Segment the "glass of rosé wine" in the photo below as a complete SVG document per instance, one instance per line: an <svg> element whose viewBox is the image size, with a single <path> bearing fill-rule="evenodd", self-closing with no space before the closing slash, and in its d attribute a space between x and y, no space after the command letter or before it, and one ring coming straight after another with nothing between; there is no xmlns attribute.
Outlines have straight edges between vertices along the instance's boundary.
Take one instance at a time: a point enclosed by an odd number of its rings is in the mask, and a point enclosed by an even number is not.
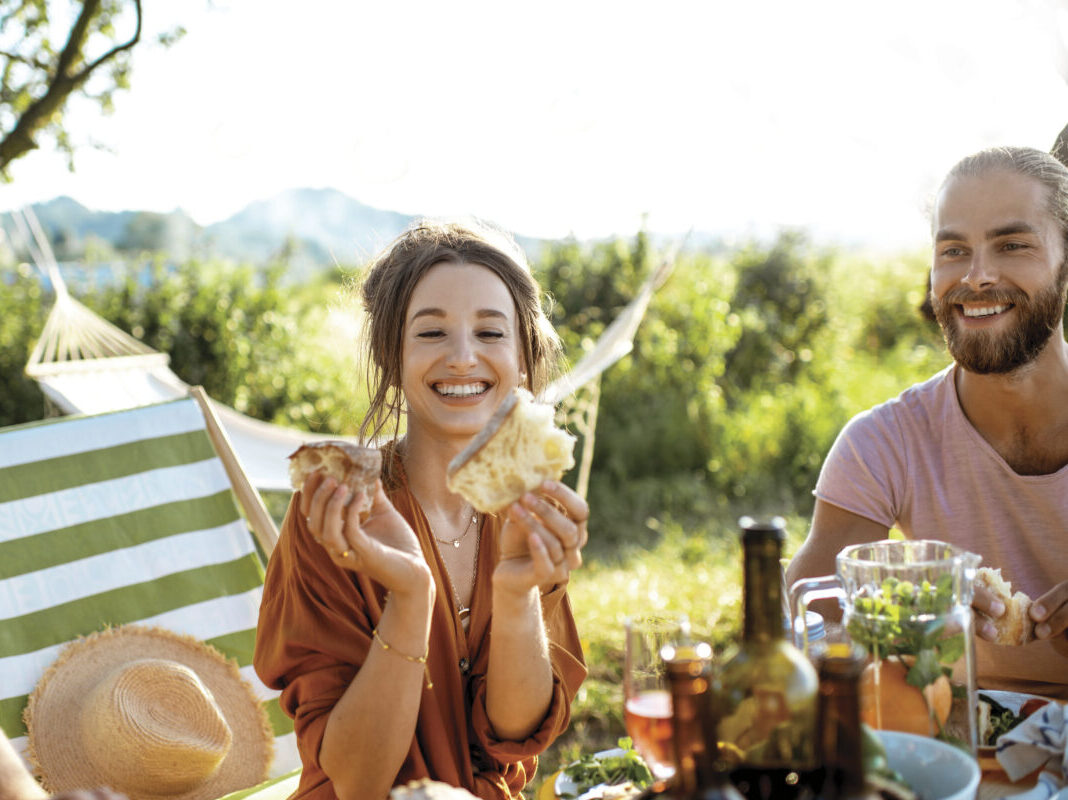
<svg viewBox="0 0 1068 800"><path fill-rule="evenodd" d="M664 645L688 643L690 638L689 621L684 615L647 615L627 618L624 623L624 661L623 684L625 726L635 748L658 779L670 778L675 772L672 733L672 703L660 651Z"/></svg>

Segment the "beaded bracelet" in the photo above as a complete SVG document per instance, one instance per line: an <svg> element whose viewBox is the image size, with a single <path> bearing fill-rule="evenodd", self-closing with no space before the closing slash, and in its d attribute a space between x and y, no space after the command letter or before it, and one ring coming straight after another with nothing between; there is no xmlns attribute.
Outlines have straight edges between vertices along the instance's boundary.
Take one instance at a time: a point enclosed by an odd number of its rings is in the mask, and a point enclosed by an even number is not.
<svg viewBox="0 0 1068 800"><path fill-rule="evenodd" d="M433 689L433 684L430 678L427 663L428 658L429 646L422 656L418 657L414 657L401 652L387 643L380 635L376 626L372 632L374 640L387 652L392 652L406 660L413 663L418 663L423 665L427 689Z"/></svg>

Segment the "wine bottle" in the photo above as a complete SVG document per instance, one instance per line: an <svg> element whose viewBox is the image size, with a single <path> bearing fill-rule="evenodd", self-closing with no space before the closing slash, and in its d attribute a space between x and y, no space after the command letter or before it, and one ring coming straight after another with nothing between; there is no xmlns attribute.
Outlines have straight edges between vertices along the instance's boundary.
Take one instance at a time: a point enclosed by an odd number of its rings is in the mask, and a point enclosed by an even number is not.
<svg viewBox="0 0 1068 800"><path fill-rule="evenodd" d="M745 800L731 784L718 755L716 692L712 691L711 649L706 643L682 646L666 645L661 652L672 701L672 737L676 771L670 780L655 783L638 797L664 800Z"/></svg>
<svg viewBox="0 0 1068 800"><path fill-rule="evenodd" d="M745 516L739 522L742 529L744 630L737 653L725 663L722 673L722 691L725 707L719 730L724 754L732 763L731 780L748 800L799 799L810 793L809 782L817 766L815 745L818 677L815 667L783 634L780 554L785 536L785 521L779 516L763 522Z"/></svg>
<svg viewBox="0 0 1068 800"><path fill-rule="evenodd" d="M820 771L818 794L819 800L878 800L882 796L867 783L864 770L860 714L859 681L866 662L863 651L848 643L836 643L829 646L819 664L818 732Z"/></svg>

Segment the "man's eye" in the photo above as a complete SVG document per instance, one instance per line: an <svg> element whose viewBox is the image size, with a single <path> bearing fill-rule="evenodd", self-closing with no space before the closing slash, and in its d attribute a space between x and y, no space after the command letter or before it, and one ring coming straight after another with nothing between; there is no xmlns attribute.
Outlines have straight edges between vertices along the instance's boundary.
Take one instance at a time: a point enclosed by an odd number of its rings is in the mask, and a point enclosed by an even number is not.
<svg viewBox="0 0 1068 800"><path fill-rule="evenodd" d="M963 254L963 249L959 247L952 246L944 248L941 252L941 255L945 257L955 257L959 256Z"/></svg>
<svg viewBox="0 0 1068 800"><path fill-rule="evenodd" d="M1029 246L1025 243L1019 242L1009 242L1004 245L1004 250L1016 250L1025 249Z"/></svg>

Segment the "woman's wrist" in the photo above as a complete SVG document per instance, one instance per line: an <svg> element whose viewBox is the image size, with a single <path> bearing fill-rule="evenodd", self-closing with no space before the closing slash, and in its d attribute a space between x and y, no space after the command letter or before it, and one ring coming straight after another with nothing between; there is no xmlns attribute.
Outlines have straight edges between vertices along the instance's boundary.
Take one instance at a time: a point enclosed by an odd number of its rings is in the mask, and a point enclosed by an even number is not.
<svg viewBox="0 0 1068 800"><path fill-rule="evenodd" d="M431 616L436 597L436 587L428 568L416 572L415 577L401 588L392 589L388 592L380 625L384 623L391 627L395 625L407 630L422 630L424 636L429 632Z"/></svg>
<svg viewBox="0 0 1068 800"><path fill-rule="evenodd" d="M528 587L518 587L507 580L499 579L495 574L492 585L492 605L494 616L501 615L522 614L539 605L540 600L540 591L538 586Z"/></svg>

